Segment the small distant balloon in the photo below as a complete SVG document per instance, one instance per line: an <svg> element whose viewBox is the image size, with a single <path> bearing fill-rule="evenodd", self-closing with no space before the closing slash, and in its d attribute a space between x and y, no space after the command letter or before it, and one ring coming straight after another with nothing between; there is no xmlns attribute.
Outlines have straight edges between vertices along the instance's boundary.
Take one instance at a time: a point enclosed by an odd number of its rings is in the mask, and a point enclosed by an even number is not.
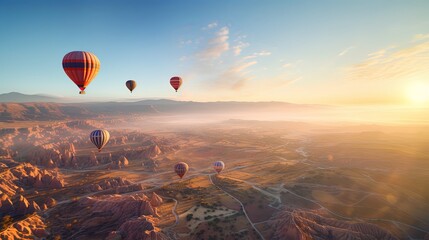
<svg viewBox="0 0 429 240"><path fill-rule="evenodd" d="M185 175L189 168L188 164L187 164L183 162L181 162L177 163L174 167L174 170L179 177L181 178Z"/></svg>
<svg viewBox="0 0 429 240"><path fill-rule="evenodd" d="M225 165L223 161L216 161L215 163L214 161L213 167L215 171L219 174L225 167Z"/></svg>
<svg viewBox="0 0 429 240"><path fill-rule="evenodd" d="M110 136L109 132L106 130L95 130L91 132L90 137L91 142L97 147L99 152L100 152L102 148L106 145L109 140Z"/></svg>
<svg viewBox="0 0 429 240"><path fill-rule="evenodd" d="M133 80L128 80L126 83L126 87L130 90L131 94L132 92L136 87L137 85L135 81Z"/></svg>
<svg viewBox="0 0 429 240"><path fill-rule="evenodd" d="M177 76L175 76L171 78L170 81L171 86L177 91L180 87L182 83L182 78Z"/></svg>
<svg viewBox="0 0 429 240"><path fill-rule="evenodd" d="M95 77L97 75L100 68L100 63L98 58L93 54L89 52L81 51L74 51L66 54L63 58L62 64L65 72L70 79L78 86L80 90L79 94L85 94L85 89L91 82Z"/></svg>

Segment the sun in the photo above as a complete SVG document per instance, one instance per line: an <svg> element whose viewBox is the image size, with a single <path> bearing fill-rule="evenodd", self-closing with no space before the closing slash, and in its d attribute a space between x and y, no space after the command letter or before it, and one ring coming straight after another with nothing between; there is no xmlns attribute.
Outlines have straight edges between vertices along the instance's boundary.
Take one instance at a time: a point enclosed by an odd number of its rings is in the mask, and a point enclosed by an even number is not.
<svg viewBox="0 0 429 240"><path fill-rule="evenodd" d="M424 104L429 102L429 83L422 82L418 82L411 85L408 88L407 94L409 98L413 103L418 104Z"/></svg>

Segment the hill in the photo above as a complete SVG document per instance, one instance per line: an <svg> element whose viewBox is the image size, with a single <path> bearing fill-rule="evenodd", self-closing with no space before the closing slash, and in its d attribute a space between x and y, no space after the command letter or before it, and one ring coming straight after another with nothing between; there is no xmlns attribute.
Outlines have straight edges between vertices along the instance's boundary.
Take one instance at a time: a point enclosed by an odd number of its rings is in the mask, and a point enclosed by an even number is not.
<svg viewBox="0 0 429 240"><path fill-rule="evenodd" d="M0 102L16 102L20 103L27 102L57 102L61 101L61 98L54 97L50 96L38 95L37 94L33 95L29 95L16 92L12 92L8 93L0 94Z"/></svg>
<svg viewBox="0 0 429 240"><path fill-rule="evenodd" d="M282 102L206 102L176 101L164 99L154 100L143 100L135 102L98 102L76 103L63 103L61 98L48 97L37 95L28 95L17 93L0 94L0 113L0 121L12 121L57 120L73 118L90 118L104 116L126 116L146 114L228 114L250 113L255 114L271 112L284 113L309 113L318 110L329 109L330 107L318 105L293 104Z"/></svg>

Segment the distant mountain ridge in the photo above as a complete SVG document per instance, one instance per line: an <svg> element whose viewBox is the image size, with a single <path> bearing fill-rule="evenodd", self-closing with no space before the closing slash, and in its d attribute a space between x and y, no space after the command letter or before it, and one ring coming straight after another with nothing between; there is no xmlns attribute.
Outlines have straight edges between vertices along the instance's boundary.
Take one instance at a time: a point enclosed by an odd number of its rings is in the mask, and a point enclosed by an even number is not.
<svg viewBox="0 0 429 240"><path fill-rule="evenodd" d="M0 94L0 120L1 121L12 121L57 120L72 118L90 118L108 116L123 116L157 114L214 114L237 113L245 112L249 113L278 112L289 112L291 113L308 112L329 107L327 106L317 105L295 104L283 102L207 102L177 101L165 99L153 100L144 100L133 102L94 102L72 103L54 102L62 99L60 98L36 95L27 95L18 93ZM5 99L10 102L1 102ZM16 99L21 97L23 99Z"/></svg>
<svg viewBox="0 0 429 240"><path fill-rule="evenodd" d="M26 102L60 102L61 98L54 97L50 96L46 96L38 94L30 95L24 94L17 92L12 92L8 93L0 94L0 102L17 102L21 103Z"/></svg>

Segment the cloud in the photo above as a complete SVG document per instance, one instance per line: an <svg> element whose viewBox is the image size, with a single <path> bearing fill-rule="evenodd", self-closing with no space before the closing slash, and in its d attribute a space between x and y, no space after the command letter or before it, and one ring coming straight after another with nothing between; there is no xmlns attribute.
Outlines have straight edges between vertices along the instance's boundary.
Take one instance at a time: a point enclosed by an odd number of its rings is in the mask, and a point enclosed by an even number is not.
<svg viewBox="0 0 429 240"><path fill-rule="evenodd" d="M271 55L271 52L263 50L264 51L258 52L256 52L251 55L246 56L243 58L244 60L248 59L252 59L257 57L260 56L267 56Z"/></svg>
<svg viewBox="0 0 429 240"><path fill-rule="evenodd" d="M264 51L254 53L253 55L258 56L267 56L271 55L271 52L263 50Z"/></svg>
<svg viewBox="0 0 429 240"><path fill-rule="evenodd" d="M257 64L257 61L253 61L249 62L238 62L233 65L229 67L223 71L210 82L218 87L216 88L221 88L226 90L230 90L237 91L243 89L252 78L254 77L249 75L249 68Z"/></svg>
<svg viewBox="0 0 429 240"><path fill-rule="evenodd" d="M429 41L417 44L411 46L399 49L396 47L391 47L368 54L368 58L361 62L352 66L348 71L349 76L351 79L362 80L387 80L400 79L424 72L429 72Z"/></svg>
<svg viewBox="0 0 429 240"><path fill-rule="evenodd" d="M244 72L242 71L248 68L253 65L257 64L257 61L253 61L251 62L245 62L236 66L232 68L231 67L231 71L235 73L239 73Z"/></svg>
<svg viewBox="0 0 429 240"><path fill-rule="evenodd" d="M182 45L189 45L193 43L193 41L189 39L190 40L184 40L179 43Z"/></svg>
<svg viewBox="0 0 429 240"><path fill-rule="evenodd" d="M340 55L340 57L345 55L352 49L356 47L352 46L350 47L349 47L345 49L338 54L339 57Z"/></svg>
<svg viewBox="0 0 429 240"><path fill-rule="evenodd" d="M222 27L216 34L216 36L212 38L208 41L208 45L197 54L201 59L206 60L212 60L217 59L225 52L229 50L229 41L228 43L229 35L229 28L227 27Z"/></svg>
<svg viewBox="0 0 429 240"><path fill-rule="evenodd" d="M256 51L248 55L242 56L243 50L251 46L244 34L239 36L234 39L231 39L232 34L230 28L226 26L219 26L215 25L212 30L205 32L205 36L200 43L198 50L188 58L182 56L181 60L186 60L189 65L189 69L183 74L190 79L199 79L194 83L194 87L204 89L211 88L217 90L212 93L204 93L202 97L205 98L212 94L218 96L242 96L261 87L265 89L276 88L272 86L283 86L291 81L291 77L285 77L281 70L278 74L274 73L269 78L265 73L263 76L259 74L265 66L259 66L256 58L270 56L272 53L266 50ZM262 80L267 82L262 83Z"/></svg>
<svg viewBox="0 0 429 240"><path fill-rule="evenodd" d="M217 27L218 25L218 23L217 22L213 22L207 25L208 26L203 27L203 30L211 29Z"/></svg>
<svg viewBox="0 0 429 240"><path fill-rule="evenodd" d="M255 55L250 55L243 57L243 60L252 59L258 57Z"/></svg>
<svg viewBox="0 0 429 240"><path fill-rule="evenodd" d="M242 50L250 45L251 44L247 43L239 41L237 45L233 47L233 51L235 56L237 56L241 54Z"/></svg>
<svg viewBox="0 0 429 240"><path fill-rule="evenodd" d="M429 34L416 34L413 38L413 42L424 40L429 39Z"/></svg>
<svg viewBox="0 0 429 240"><path fill-rule="evenodd" d="M271 89L277 89L284 86L289 85L301 80L303 78L300 76L291 76L287 73L283 73L283 74L278 75L270 79L267 79L266 81Z"/></svg>
<svg viewBox="0 0 429 240"><path fill-rule="evenodd" d="M290 63L286 63L282 65L283 68L287 68L292 67L292 64Z"/></svg>

